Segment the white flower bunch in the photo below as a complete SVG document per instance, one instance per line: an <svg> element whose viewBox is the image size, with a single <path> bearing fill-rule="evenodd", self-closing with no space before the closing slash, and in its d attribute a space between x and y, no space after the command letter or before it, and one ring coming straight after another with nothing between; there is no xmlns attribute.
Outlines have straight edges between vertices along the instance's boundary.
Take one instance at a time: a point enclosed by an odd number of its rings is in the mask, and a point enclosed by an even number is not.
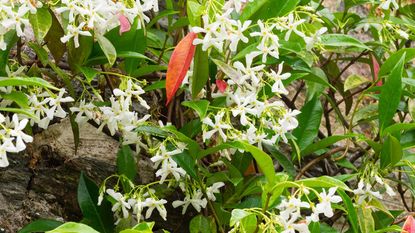
<svg viewBox="0 0 415 233"><path fill-rule="evenodd" d="M151 116L147 114L142 117L139 117L137 112L133 111L133 100L137 100L140 105L146 109L150 108L145 100L140 96L145 93L141 86L129 79L125 83L120 85L120 87L113 90L113 95L110 99L110 106L102 106L98 107L90 102L86 104L86 100L81 100L79 106L69 108L72 112L77 114L75 119L77 123L82 124L89 120L95 121L99 126L98 130L102 130L104 126L107 126L112 136L117 132L121 133L123 140L123 144L126 145L135 144L137 147L137 153L141 148L148 149L147 144L143 143L142 136L138 134L134 131L137 127L146 123L146 122Z"/></svg>
<svg viewBox="0 0 415 233"><path fill-rule="evenodd" d="M0 167L6 167L10 164L7 159L7 152L12 153L22 152L26 147L25 143L29 143L32 142L33 138L23 132L29 122L30 126L36 125L45 130L49 125L50 121L56 117L60 118L64 118L67 114L63 108L61 103L66 103L74 101L72 97L64 97L66 92L65 89L60 89L59 93L55 94L49 90L47 92L42 88L32 88L27 90L26 94L28 101L28 112L34 115L34 117L23 115L13 114L11 121L9 117L0 113L0 123L1 127L0 132L1 147L0 152ZM2 107L8 107L14 102L3 99L2 98L0 103ZM1 91L5 93L9 93L15 89L11 87L1 88Z"/></svg>
<svg viewBox="0 0 415 233"><path fill-rule="evenodd" d="M66 19L68 23L65 29L66 34L60 39L64 44L73 38L75 47L79 47L79 36L92 36L92 32L102 35L108 31L120 25L121 27L120 33L124 32L123 28L130 28L134 21L138 19L137 27L140 28L151 20L145 13L152 10L158 13L158 0L115 1L109 0L62 0L52 8L56 14L61 16L68 15ZM45 5L39 0L0 0L0 50L5 50L7 45L4 39L5 34L10 31L15 30L19 38L25 35L23 30L30 27L30 23L28 18L29 14L36 14L38 8Z"/></svg>
<svg viewBox="0 0 415 233"><path fill-rule="evenodd" d="M0 134L0 167L7 167L9 164L7 157L7 153L15 153L23 151L26 147L25 143L29 143L33 141L33 138L29 135L28 135L23 131L28 123L28 119L24 118L20 120L18 115L14 114L11 120L8 115L7 117L0 113L0 127L1 125Z"/></svg>
<svg viewBox="0 0 415 233"><path fill-rule="evenodd" d="M357 200L356 204L361 204L365 201L369 201L374 198L379 199L383 199L383 197L380 191L375 191L374 188L370 182L363 179L361 179L358 183L358 187L352 191L355 195ZM392 197L396 195L392 188L386 183L386 181L377 175L374 175L374 180L379 186L383 186L386 194L387 194Z"/></svg>
<svg viewBox="0 0 415 233"><path fill-rule="evenodd" d="M296 191L293 196L283 199L279 205L271 211L267 211L264 217L264 224L260 225L263 229L264 232L275 232L276 228L281 229L277 232L286 233L309 233L309 224L313 222L318 222L320 214L321 214L329 218L334 215L332 205L339 203L343 200L339 196L335 195L337 188L333 187L328 190L328 193L324 188L320 194L316 190L312 190L316 195L318 199L317 203L315 203L309 199L310 190L304 187ZM239 224L235 224L235 225L231 232L238 232ZM303 214L311 211L311 215L305 215ZM254 208L253 213L257 214L256 210ZM244 209L244 211L249 211L252 209Z"/></svg>
<svg viewBox="0 0 415 233"><path fill-rule="evenodd" d="M154 190L150 189L146 187L144 187L131 194L124 194L117 192L113 189L107 189L106 193L113 201L112 210L116 219L115 225L119 224L122 219L128 219L133 213L136 218L137 223L142 219L146 219L150 218L155 208L158 212L165 221L167 217L167 211L164 205L168 202L164 199L160 199L154 194ZM101 205L104 197L104 192L101 192L98 202L98 205ZM142 214L147 207L147 209L143 218Z"/></svg>
<svg viewBox="0 0 415 233"><path fill-rule="evenodd" d="M154 164L155 169L159 168L156 173L156 177L160 177L160 184L164 183L166 179L169 175L173 176L177 182L180 181L181 177L184 177L186 174L185 170L179 167L177 163L173 160L172 156L182 153L185 148L185 145L181 143L178 143L177 148L173 150L169 151L166 148L166 144L168 140L167 140L160 144L158 149L155 155L150 159Z"/></svg>

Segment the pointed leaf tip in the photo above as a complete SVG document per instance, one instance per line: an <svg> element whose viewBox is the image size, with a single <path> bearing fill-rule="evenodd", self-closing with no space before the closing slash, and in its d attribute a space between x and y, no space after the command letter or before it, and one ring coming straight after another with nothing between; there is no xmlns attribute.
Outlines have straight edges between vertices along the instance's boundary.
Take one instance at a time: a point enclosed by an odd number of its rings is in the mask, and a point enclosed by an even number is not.
<svg viewBox="0 0 415 233"><path fill-rule="evenodd" d="M188 33L178 44L174 50L171 56L168 66L166 77L166 94L167 98L166 105L167 106L174 96L176 92L182 83L185 76L189 68L195 52L195 45L192 44L197 35L193 32Z"/></svg>

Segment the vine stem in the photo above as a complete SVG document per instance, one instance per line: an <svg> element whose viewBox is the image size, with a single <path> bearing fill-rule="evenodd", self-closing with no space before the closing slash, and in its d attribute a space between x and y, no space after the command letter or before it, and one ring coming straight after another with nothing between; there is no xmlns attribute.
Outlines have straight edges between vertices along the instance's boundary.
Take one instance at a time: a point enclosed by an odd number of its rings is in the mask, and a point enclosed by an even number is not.
<svg viewBox="0 0 415 233"><path fill-rule="evenodd" d="M271 196L272 196L272 193L271 192L267 192L267 195L265 204L262 210L262 214L264 214L265 214L268 208ZM262 221L263 220L263 216L261 215L258 221L257 222L256 228L254 232L254 233L258 233L259 229L259 225Z"/></svg>

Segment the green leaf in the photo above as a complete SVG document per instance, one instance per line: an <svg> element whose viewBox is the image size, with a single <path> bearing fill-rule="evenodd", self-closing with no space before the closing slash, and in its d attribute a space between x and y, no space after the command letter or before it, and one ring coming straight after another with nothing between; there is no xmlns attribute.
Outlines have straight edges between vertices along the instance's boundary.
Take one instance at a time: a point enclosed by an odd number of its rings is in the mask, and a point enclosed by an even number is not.
<svg viewBox="0 0 415 233"><path fill-rule="evenodd" d="M382 150L380 154L380 165L382 169L388 166L392 166L399 162L401 159L403 155L403 153L401 145L398 139L390 135L387 135L383 145Z"/></svg>
<svg viewBox="0 0 415 233"><path fill-rule="evenodd" d="M365 204L363 205L362 205L357 209L359 226L362 233L373 233L375 229L375 225L374 220L372 216L372 212L370 207Z"/></svg>
<svg viewBox="0 0 415 233"><path fill-rule="evenodd" d="M135 131L139 133L145 133L156 136L163 137L168 137L169 135L169 133L163 130L159 127L148 125L141 125L136 128Z"/></svg>
<svg viewBox="0 0 415 233"><path fill-rule="evenodd" d="M368 79L364 77L357 74L353 74L348 77L347 78L344 84L344 91L347 91L355 88L360 86L361 85L365 83L368 83L369 81Z"/></svg>
<svg viewBox="0 0 415 233"><path fill-rule="evenodd" d="M205 100L198 100L196 101L186 101L182 102L182 105L190 108L196 111L201 119L205 118L209 105L209 101Z"/></svg>
<svg viewBox="0 0 415 233"><path fill-rule="evenodd" d="M86 62L92 51L93 46L94 42L94 38L91 36L79 36L79 47L75 48L74 40L70 40L67 45L68 47L68 62L71 69L77 72L78 72L79 67L80 67L84 66Z"/></svg>
<svg viewBox="0 0 415 233"><path fill-rule="evenodd" d="M170 15L174 15L180 13L180 11L176 11L167 9L167 10L162 11L157 14L158 15L151 19L151 20L146 26L146 28L150 28L161 19L165 17Z"/></svg>
<svg viewBox="0 0 415 233"><path fill-rule="evenodd" d="M3 94L0 96L4 99L13 101L17 104L22 108L27 108L29 107L28 103L29 101L27 96L23 92L13 91L10 93Z"/></svg>
<svg viewBox="0 0 415 233"><path fill-rule="evenodd" d="M231 227L234 226L243 219L253 214L241 209L233 209L231 213L230 225Z"/></svg>
<svg viewBox="0 0 415 233"><path fill-rule="evenodd" d="M50 83L43 79L34 77L9 77L5 78L0 78L0 87L15 86L35 86L42 87L50 89L58 90L60 89L58 89L50 84Z"/></svg>
<svg viewBox="0 0 415 233"><path fill-rule="evenodd" d="M343 201L343 203L345 206L347 210L347 217L351 226L351 230L352 229L354 233L359 233L358 222L357 212L350 197L342 190L337 190L338 195L339 194Z"/></svg>
<svg viewBox="0 0 415 233"><path fill-rule="evenodd" d="M63 224L62 222L54 220L40 219L35 221L34 221L24 227L20 230L19 229L18 233L26 233L43 232L52 230L58 227Z"/></svg>
<svg viewBox="0 0 415 233"><path fill-rule="evenodd" d="M415 57L415 48L404 48L393 54L384 62L379 71L379 77L386 75L393 70L402 58L402 57L406 57L404 59L404 63L406 63L414 59Z"/></svg>
<svg viewBox="0 0 415 233"><path fill-rule="evenodd" d="M295 177L296 173L296 170L292 162L283 154L279 151L275 145L273 145L265 144L264 146L267 151L279 162L284 169L284 171L288 173L291 177Z"/></svg>
<svg viewBox="0 0 415 233"><path fill-rule="evenodd" d="M195 0L188 0L187 3L187 13L189 18L189 22L191 26L201 26L201 18L203 6L200 4Z"/></svg>
<svg viewBox="0 0 415 233"><path fill-rule="evenodd" d="M173 159L179 166L185 170L188 175L195 179L197 179L197 172L195 167L196 163L196 160L190 155L188 151L185 151L181 153L173 156L172 157Z"/></svg>
<svg viewBox="0 0 415 233"><path fill-rule="evenodd" d="M163 80L157 81L153 83L150 85L146 86L143 90L146 92L147 92L159 89L159 90L164 89L165 89L166 84L166 80L165 79Z"/></svg>
<svg viewBox="0 0 415 233"><path fill-rule="evenodd" d="M118 174L123 175L124 175L129 179L133 181L137 173L137 169L136 162L135 162L131 148L127 145L123 145L119 150L117 154L117 166Z"/></svg>
<svg viewBox="0 0 415 233"><path fill-rule="evenodd" d="M100 233L87 225L80 223L70 222L68 222L64 224L53 230L45 232L48 233Z"/></svg>
<svg viewBox="0 0 415 233"><path fill-rule="evenodd" d="M98 34L97 37L98 42L108 61L111 66L115 63L117 57L117 53L115 48L112 44L107 38L103 36Z"/></svg>
<svg viewBox="0 0 415 233"><path fill-rule="evenodd" d="M150 62L155 62L146 56L140 53L129 51L121 51L116 54L116 57L120 58L131 59L146 59L152 61ZM88 65L94 65L103 64L107 63L108 60L106 56L98 56L88 59L85 63ZM135 71L132 71L132 75L134 72Z"/></svg>
<svg viewBox="0 0 415 233"><path fill-rule="evenodd" d="M248 3L242 12L242 13L239 19L243 22L249 19L259 10L270 0L257 0L250 2L249 0ZM274 6L277 7L277 5Z"/></svg>
<svg viewBox="0 0 415 233"><path fill-rule="evenodd" d="M393 69L389 77L385 81L382 87L379 102L379 123L381 132L390 124L398 108L401 97L402 89L402 79L403 69L405 58L405 53L401 58Z"/></svg>
<svg viewBox="0 0 415 233"><path fill-rule="evenodd" d="M132 75L135 71L142 60L143 59L148 59L147 57L143 55L145 52L147 44L147 40L143 29L140 29L135 31L134 37L132 42L132 46L129 48L131 53L132 52L142 55L143 56L133 57L126 57L125 60L125 69L127 73L127 74ZM121 51L117 52L121 54Z"/></svg>
<svg viewBox="0 0 415 233"><path fill-rule="evenodd" d="M40 45L35 43L30 42L28 43L29 47L33 49L40 60L43 66L47 66L47 65L49 62L49 55L47 51Z"/></svg>
<svg viewBox="0 0 415 233"><path fill-rule="evenodd" d="M212 231L212 229L210 227L210 223L209 219L202 215L196 215L190 222L189 227L190 233L211 233Z"/></svg>
<svg viewBox="0 0 415 233"><path fill-rule="evenodd" d="M98 71L92 68L88 67L80 67L79 69L85 77L87 82L90 83L91 83L91 82L99 73Z"/></svg>
<svg viewBox="0 0 415 233"><path fill-rule="evenodd" d="M159 65L145 65L133 71L132 76L134 77L138 77L153 73L154 72L159 71L163 71L167 70L167 66Z"/></svg>
<svg viewBox="0 0 415 233"><path fill-rule="evenodd" d="M230 65L219 60L213 59L212 60L219 68L223 73L232 79L238 79L239 77L239 75L237 71Z"/></svg>
<svg viewBox="0 0 415 233"><path fill-rule="evenodd" d="M372 50L370 48L363 43L357 39L351 36L343 34L327 34L321 36L321 41L322 45L332 47L353 47L360 48L368 50Z"/></svg>
<svg viewBox="0 0 415 233"><path fill-rule="evenodd" d="M66 46L65 43L61 42L60 38L64 36L65 34L63 29L59 21L56 17L51 8L49 11L51 17L52 23L48 32L44 38L46 45L54 58L56 63L60 61L66 50Z"/></svg>
<svg viewBox="0 0 415 233"><path fill-rule="evenodd" d="M193 62L194 62L192 79L191 88L192 94L192 98L194 99L198 96L199 92L203 89L207 82L209 78L209 64L208 55L207 51L203 51L201 45L197 45L195 55Z"/></svg>
<svg viewBox="0 0 415 233"><path fill-rule="evenodd" d="M293 131L293 135L298 139L296 141L300 149L303 150L312 143L317 136L320 125L321 119L323 112L322 106L319 97L315 97L305 104L301 110L301 112L297 118L300 125Z"/></svg>
<svg viewBox="0 0 415 233"><path fill-rule="evenodd" d="M107 200L103 200L100 206L97 205L99 194L99 190L95 183L88 178L82 173L81 173L78 186L78 192L77 197L80 208L86 222L91 226L98 231L102 233L109 233L113 232L113 218L111 212L111 206ZM86 231L79 231L82 232L88 232ZM68 227L63 229L69 229ZM56 232L61 232L60 230Z"/></svg>
<svg viewBox="0 0 415 233"><path fill-rule="evenodd" d="M38 8L36 12L36 14L29 14L29 21L32 26L33 31L36 39L39 44L41 44L44 38L47 34L49 30L52 25L52 17L48 9L49 8L42 7L44 8Z"/></svg>
<svg viewBox="0 0 415 233"><path fill-rule="evenodd" d="M19 114L21 114L31 117L29 118L38 119L38 117L31 112L28 111L23 109L17 108L12 108L6 107L4 108L0 108L0 111L7 112L11 112Z"/></svg>
<svg viewBox="0 0 415 233"><path fill-rule="evenodd" d="M415 123L397 123L388 127L383 130L383 135L390 134L394 134L402 131L406 131L410 130L415 129Z"/></svg>
<svg viewBox="0 0 415 233"><path fill-rule="evenodd" d="M0 50L0 76L7 76L6 69L7 63L8 65L9 54L12 47L14 47L14 46L18 40L18 38L16 32L13 30L12 30L3 35L3 39L4 41L7 45L5 50Z"/></svg>
<svg viewBox="0 0 415 233"><path fill-rule="evenodd" d="M351 134L348 134L344 135L336 135L330 136L319 141L308 146L303 150L301 151L301 155L303 156L308 155L312 153L321 149L324 149L334 144L339 141L356 136L357 135Z"/></svg>
<svg viewBox="0 0 415 233"><path fill-rule="evenodd" d="M318 187L327 188L336 187L347 191L351 191L349 187L341 181L335 178L327 176L321 176L319 177L308 178L306 179L296 181L298 182L296 183L301 184L307 187Z"/></svg>

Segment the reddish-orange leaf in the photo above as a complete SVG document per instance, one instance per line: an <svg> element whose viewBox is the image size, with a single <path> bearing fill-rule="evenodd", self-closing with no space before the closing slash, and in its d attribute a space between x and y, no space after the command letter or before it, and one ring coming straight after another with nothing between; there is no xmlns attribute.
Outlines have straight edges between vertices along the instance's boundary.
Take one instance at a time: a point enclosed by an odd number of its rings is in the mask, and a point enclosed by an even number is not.
<svg viewBox="0 0 415 233"><path fill-rule="evenodd" d="M371 54L371 58L373 67L374 77L374 81L378 80L378 75L380 68L379 64L376 58L373 54ZM382 80L379 80L377 84L377 86L382 86Z"/></svg>
<svg viewBox="0 0 415 233"><path fill-rule="evenodd" d="M195 45L193 45L193 41L196 37L196 33L190 32L187 36L182 39L176 47L173 52L169 62L166 77L166 90L167 100L166 105L168 105L175 95L176 92L182 83L185 76L189 68L195 52Z"/></svg>
<svg viewBox="0 0 415 233"><path fill-rule="evenodd" d="M222 93L224 93L225 92L227 87L227 83L223 80L222 79L218 79L216 80L216 84L218 88L218 90Z"/></svg>
<svg viewBox="0 0 415 233"><path fill-rule="evenodd" d="M402 233L415 233L415 221L412 215L409 215L406 220L404 224L402 229Z"/></svg>

